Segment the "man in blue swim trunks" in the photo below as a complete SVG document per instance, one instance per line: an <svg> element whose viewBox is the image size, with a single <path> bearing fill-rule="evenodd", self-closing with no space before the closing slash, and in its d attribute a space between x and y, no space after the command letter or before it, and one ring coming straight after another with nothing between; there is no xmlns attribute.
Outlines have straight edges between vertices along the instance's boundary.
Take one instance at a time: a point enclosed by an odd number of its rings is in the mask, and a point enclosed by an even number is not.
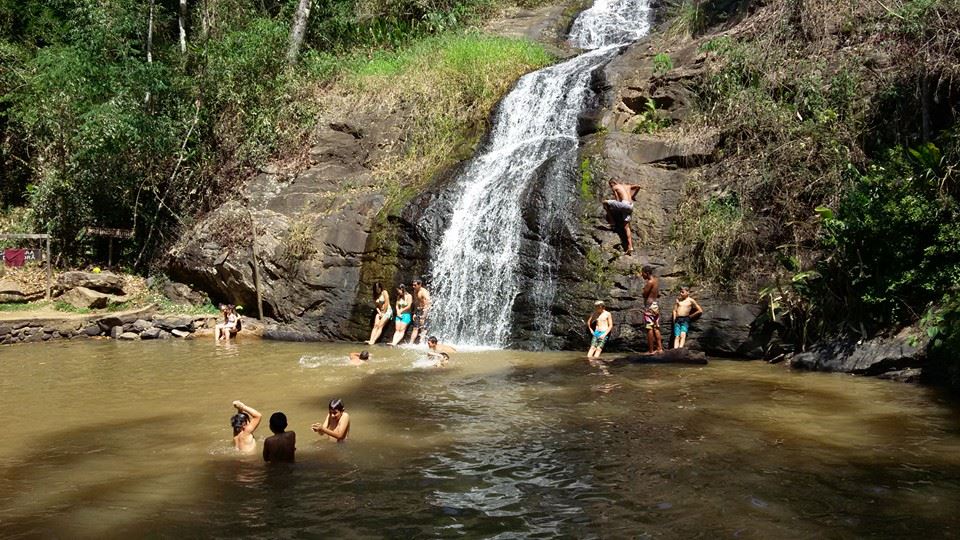
<svg viewBox="0 0 960 540"><path fill-rule="evenodd" d="M699 317L703 312L701 306L690 296L688 287L683 286L680 290L680 294L676 301L673 309L674 333L674 348L683 348L685 345L686 336L689 330L690 321Z"/></svg>
<svg viewBox="0 0 960 540"><path fill-rule="evenodd" d="M599 358L603 348L613 327L612 315L605 309L604 302L598 300L595 304L595 309L587 321L587 325L591 332L592 337L590 348L588 352L588 358Z"/></svg>

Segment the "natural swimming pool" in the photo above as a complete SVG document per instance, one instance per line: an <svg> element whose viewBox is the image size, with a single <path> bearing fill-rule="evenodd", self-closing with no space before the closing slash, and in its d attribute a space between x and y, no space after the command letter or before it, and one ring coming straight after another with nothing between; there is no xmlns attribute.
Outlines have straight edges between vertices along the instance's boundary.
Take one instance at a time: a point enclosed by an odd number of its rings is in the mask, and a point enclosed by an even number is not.
<svg viewBox="0 0 960 540"><path fill-rule="evenodd" d="M707 366L614 365L607 376L584 362L582 353L497 351L458 353L447 369L424 368L420 350L375 348L369 366L346 366L346 354L359 346L245 341L226 348L209 340L137 342L103 341L54 342L0 347L0 408L6 420L0 446L0 537L248 536L413 537L666 537L670 538L949 537L960 533L960 408L929 389L843 375L791 372L781 366L718 360ZM264 412L285 411L298 438L297 465L266 468L257 456L239 457L231 451L229 422L235 398ZM321 439L308 428L323 417L328 399L342 397L352 418L351 438L342 446ZM266 419L257 432L258 443L269 434Z"/></svg>

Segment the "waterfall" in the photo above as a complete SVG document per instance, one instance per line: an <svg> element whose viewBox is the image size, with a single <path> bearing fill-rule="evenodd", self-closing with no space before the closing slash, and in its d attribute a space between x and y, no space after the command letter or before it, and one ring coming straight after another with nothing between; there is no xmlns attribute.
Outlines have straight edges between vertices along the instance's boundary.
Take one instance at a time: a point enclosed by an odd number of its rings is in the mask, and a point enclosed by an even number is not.
<svg viewBox="0 0 960 540"><path fill-rule="evenodd" d="M432 255L432 332L449 341L463 345L506 346L511 336L512 313L517 296L526 292L535 304L534 323L539 334L549 335L552 321L551 311L556 291L555 278L561 255L551 241L566 221L576 191L572 176L576 168L578 143L577 122L592 96L589 83L593 72L614 58L624 45L641 38L649 31L649 0L599 0L573 23L569 37L571 44L589 51L564 62L525 75L501 102L494 117L486 144L465 166L453 183L455 198L450 221ZM520 274L522 242L536 242L535 276L523 280ZM539 212L536 220L525 220L524 206L536 200Z"/></svg>

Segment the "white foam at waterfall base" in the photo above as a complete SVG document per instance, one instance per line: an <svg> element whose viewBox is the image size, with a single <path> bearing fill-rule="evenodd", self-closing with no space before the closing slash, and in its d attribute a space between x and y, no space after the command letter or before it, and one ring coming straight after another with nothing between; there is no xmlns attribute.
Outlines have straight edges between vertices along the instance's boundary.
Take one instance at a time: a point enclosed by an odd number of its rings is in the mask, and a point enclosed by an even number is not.
<svg viewBox="0 0 960 540"><path fill-rule="evenodd" d="M458 195L449 224L432 256L432 333L457 346L505 347L512 334L512 315L515 299L524 292L530 293L537 311L534 318L539 332L549 334L551 318L550 313L555 294L555 277L560 255L549 243L566 222L575 187L568 172L575 170L578 144L577 121L592 96L589 86L591 74L617 54L620 45L640 38L649 30L649 0L601 0L575 20L569 39L577 46L595 50L522 77L498 107L487 143L451 185ZM536 282L520 283L519 271L521 243L523 239L538 243ZM523 220L523 206L536 198L545 214L533 225ZM539 193L531 193L536 181Z"/></svg>

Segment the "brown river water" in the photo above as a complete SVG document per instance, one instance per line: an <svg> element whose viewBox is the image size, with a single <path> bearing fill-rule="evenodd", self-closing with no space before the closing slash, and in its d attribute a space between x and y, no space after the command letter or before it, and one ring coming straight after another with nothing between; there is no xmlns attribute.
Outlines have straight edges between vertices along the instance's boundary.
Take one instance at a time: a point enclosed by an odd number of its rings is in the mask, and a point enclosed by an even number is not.
<svg viewBox="0 0 960 540"><path fill-rule="evenodd" d="M843 375L796 372L762 363L715 360L707 366L613 365L605 372L585 363L581 353L460 352L444 370L427 366L421 350L375 347L369 365L346 366L350 344L303 344L250 341L223 347L206 340L145 342L75 341L0 347L0 409L5 423L0 444L0 537L109 537L554 538L957 538L960 531L960 406L931 389ZM235 398L265 413L257 441L269 435L266 419L274 411L285 411L298 438L296 465L266 467L257 456L240 457L231 450L229 421ZM344 445L321 440L310 430L333 397L342 398L352 418L351 436Z"/></svg>

